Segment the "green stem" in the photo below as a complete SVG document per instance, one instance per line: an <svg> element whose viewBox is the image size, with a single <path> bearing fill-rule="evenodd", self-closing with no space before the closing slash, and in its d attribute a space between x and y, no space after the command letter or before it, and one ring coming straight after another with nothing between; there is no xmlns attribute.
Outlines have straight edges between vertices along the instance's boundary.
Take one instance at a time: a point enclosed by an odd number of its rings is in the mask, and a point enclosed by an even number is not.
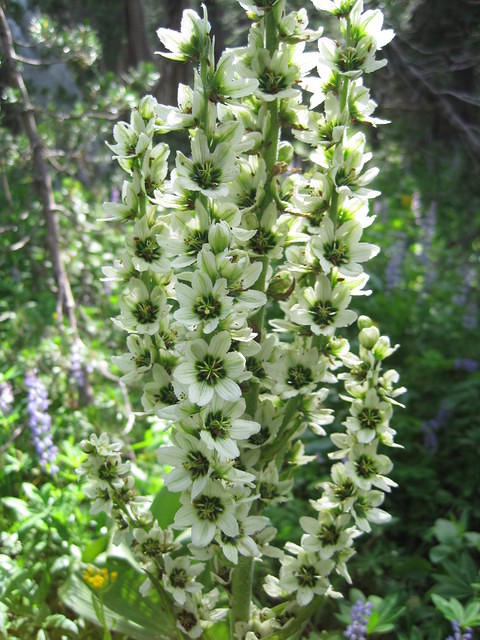
<svg viewBox="0 0 480 640"><path fill-rule="evenodd" d="M244 638L244 632L236 633L235 627L238 622L247 624L250 618L250 610L252 595L253 571L253 558L249 557L239 556L238 563L233 572L232 577L232 592L233 596L230 615L230 622L231 638Z"/></svg>
<svg viewBox="0 0 480 640"><path fill-rule="evenodd" d="M253 559L240 556L238 563L232 573L232 589L230 623L232 639L240 636L235 635L235 628L237 623L248 624L250 619L254 566ZM275 164L277 161L280 130L278 99L268 104L270 122L265 142L263 156L266 164L267 182L265 186L265 193L259 208L259 220L270 203L276 201L276 181L274 173ZM264 21L265 37L265 45L271 55L277 50L279 43L278 30L277 25L283 11L283 1L281 0L275 8L266 12ZM251 319L250 323L257 333L257 340L261 340L265 318L265 307L262 307ZM259 384L252 384L247 395L247 411L253 416L258 402ZM268 265L268 259L265 255L262 259L263 265L262 271L253 288L260 291L265 291Z"/></svg>

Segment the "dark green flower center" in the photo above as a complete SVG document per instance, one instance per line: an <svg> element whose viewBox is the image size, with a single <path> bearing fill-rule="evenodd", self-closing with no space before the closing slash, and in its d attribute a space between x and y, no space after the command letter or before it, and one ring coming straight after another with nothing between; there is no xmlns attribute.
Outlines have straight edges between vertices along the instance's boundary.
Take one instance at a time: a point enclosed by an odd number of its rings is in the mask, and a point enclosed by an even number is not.
<svg viewBox="0 0 480 640"><path fill-rule="evenodd" d="M336 314L337 310L335 307L333 307L330 301L319 300L314 303L311 309L311 313L316 323L321 327L327 326L332 323Z"/></svg>
<svg viewBox="0 0 480 640"><path fill-rule="evenodd" d="M207 354L202 362L196 362L196 369L199 380L206 382L209 386L215 385L218 380L224 378L226 374L223 361L214 357L213 355Z"/></svg>
<svg viewBox="0 0 480 640"><path fill-rule="evenodd" d="M240 208L247 208L251 207L255 204L256 200L257 192L256 188L253 187L247 192L242 193L237 200L237 203Z"/></svg>
<svg viewBox="0 0 480 640"><path fill-rule="evenodd" d="M184 588L187 583L188 577L187 573L186 573L185 569L177 567L173 569L169 576L172 586L180 588Z"/></svg>
<svg viewBox="0 0 480 640"><path fill-rule="evenodd" d="M172 383L168 383L168 384L160 388L155 395L155 400L167 405L173 404L177 404L177 397L174 390Z"/></svg>
<svg viewBox="0 0 480 640"><path fill-rule="evenodd" d="M348 247L345 243L336 240L330 243L329 243L324 246L324 255L326 259L334 265L337 266L344 264L348 262L348 258L349 252Z"/></svg>
<svg viewBox="0 0 480 640"><path fill-rule="evenodd" d="M340 167L337 172L335 177L335 181L338 186L348 185L353 183L356 177L354 171L347 173L343 167Z"/></svg>
<svg viewBox="0 0 480 640"><path fill-rule="evenodd" d="M205 476L208 472L209 468L209 461L201 452L197 451L191 451L187 454L187 458L183 465L185 470L189 471L193 479Z"/></svg>
<svg viewBox="0 0 480 640"><path fill-rule="evenodd" d="M310 565L302 565L295 574L298 584L303 587L308 587L312 588L315 587L317 581L316 568Z"/></svg>
<svg viewBox="0 0 480 640"><path fill-rule="evenodd" d="M375 460L368 456L369 455L361 454L355 463L355 467L357 472L360 477L368 479L373 476L377 473L377 466Z"/></svg>
<svg viewBox="0 0 480 640"><path fill-rule="evenodd" d="M204 244L208 242L208 232L206 231L194 230L190 235L185 237L184 242L186 246L186 255L197 255L202 248Z"/></svg>
<svg viewBox="0 0 480 640"><path fill-rule="evenodd" d="M380 411L375 408L365 408L360 412L358 418L363 428L371 429L375 429L377 425L381 422L381 418Z"/></svg>
<svg viewBox="0 0 480 640"><path fill-rule="evenodd" d="M147 538L141 545L142 552L145 556L150 557L156 557L162 555L162 547L159 541L151 538Z"/></svg>
<svg viewBox="0 0 480 640"><path fill-rule="evenodd" d="M288 87L288 83L286 79L283 75L276 72L270 69L265 69L262 74L258 79L259 83L259 88L264 92L270 94L275 94L287 88Z"/></svg>
<svg viewBox="0 0 480 640"><path fill-rule="evenodd" d="M299 389L308 384L312 382L313 378L311 369L307 368L302 365L297 365L288 369L288 374L287 383L292 386L296 389Z"/></svg>
<svg viewBox="0 0 480 640"><path fill-rule="evenodd" d="M334 493L335 497L339 500L344 500L351 497L355 494L355 485L350 479L346 479L340 484L336 485L334 489Z"/></svg>
<svg viewBox="0 0 480 640"><path fill-rule="evenodd" d="M261 496L263 500L272 500L278 496L278 490L276 485L272 483L262 482L259 486L259 491Z"/></svg>
<svg viewBox="0 0 480 640"><path fill-rule="evenodd" d="M358 69L364 61L364 58L360 57L355 47L347 47L341 51L338 56L337 63L338 67L341 71L346 72Z"/></svg>
<svg viewBox="0 0 480 640"><path fill-rule="evenodd" d="M218 317L220 310L221 306L218 300L216 300L210 293L209 295L198 297L195 302L193 309L196 314L201 318L205 320L206 319Z"/></svg>
<svg viewBox="0 0 480 640"><path fill-rule="evenodd" d="M145 191L147 195L151 198L153 198L155 190L159 188L161 184L155 181L150 177L145 178Z"/></svg>
<svg viewBox="0 0 480 640"><path fill-rule="evenodd" d="M350 371L351 374L354 379L360 381L364 381L367 377L367 376L369 369L369 365L366 363L362 363L359 365L351 368Z"/></svg>
<svg viewBox="0 0 480 640"><path fill-rule="evenodd" d="M268 440L270 436L270 432L268 427L262 427L259 432L256 433L249 437L248 441L253 444L259 446L263 444Z"/></svg>
<svg viewBox="0 0 480 640"><path fill-rule="evenodd" d="M270 230L259 227L254 237L249 240L249 246L255 253L260 254L266 254L276 246L276 242L274 233Z"/></svg>
<svg viewBox="0 0 480 640"><path fill-rule="evenodd" d="M109 481L114 479L117 475L117 463L109 460L105 460L105 461L98 469L98 477L102 480Z"/></svg>
<svg viewBox="0 0 480 640"><path fill-rule="evenodd" d="M195 627L197 623L197 619L195 615L189 611L184 609L178 613L178 620L183 628L188 632Z"/></svg>
<svg viewBox="0 0 480 640"><path fill-rule="evenodd" d="M135 364L137 368L146 367L150 366L151 362L151 354L149 350L146 350L140 354L139 353L135 359Z"/></svg>
<svg viewBox="0 0 480 640"><path fill-rule="evenodd" d="M148 324L154 322L155 319L160 308L150 300L145 300L147 301L138 302L135 307L133 311L134 316L140 324Z"/></svg>
<svg viewBox="0 0 480 640"><path fill-rule="evenodd" d="M324 525L326 524L322 525L318 534L319 539L324 546L334 545L338 542L340 535L339 531L337 529L334 524Z"/></svg>
<svg viewBox="0 0 480 640"><path fill-rule="evenodd" d="M160 258L161 254L161 250L155 239L151 237L148 237L144 239L138 237L134 237L135 245L135 255L149 263L151 263Z"/></svg>
<svg viewBox="0 0 480 640"><path fill-rule="evenodd" d="M253 357L246 358L246 366L247 370L251 372L256 378L262 379L266 377L265 371L262 365L258 360Z"/></svg>
<svg viewBox="0 0 480 640"><path fill-rule="evenodd" d="M208 189L218 187L221 177L221 172L220 168L216 167L212 161L206 161L202 163L195 163L193 167L193 179L201 188Z"/></svg>
<svg viewBox="0 0 480 640"><path fill-rule="evenodd" d="M210 433L214 439L221 438L225 438L228 436L231 426L231 421L228 417L223 415L219 410L215 412L210 412L207 417L205 421L205 427Z"/></svg>
<svg viewBox="0 0 480 640"><path fill-rule="evenodd" d="M214 523L224 511L224 506L220 498L216 496L201 495L198 499L193 500L193 504L196 510L198 517L202 520L207 520Z"/></svg>

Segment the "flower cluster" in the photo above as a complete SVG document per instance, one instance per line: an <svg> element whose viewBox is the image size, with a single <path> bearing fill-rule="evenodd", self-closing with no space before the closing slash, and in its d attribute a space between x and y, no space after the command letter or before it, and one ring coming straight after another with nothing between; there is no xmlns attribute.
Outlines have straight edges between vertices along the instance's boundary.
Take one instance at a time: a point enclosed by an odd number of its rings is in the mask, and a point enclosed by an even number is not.
<svg viewBox="0 0 480 640"><path fill-rule="evenodd" d="M159 450L159 461L172 468L164 483L171 491L180 492L180 505L171 528L164 532L145 514L135 513L121 493L132 491L127 463L121 462L118 446L92 439L83 446L89 457L82 470L91 478L86 490L94 500L93 508L109 511L133 534L133 549L148 575L141 590L154 588L174 606L178 628L191 637L198 637L208 622L223 614L214 610L218 592L203 593L199 579L207 560L213 569L213 580L231 593L231 629L235 639L280 627L317 596L338 597L328 578L333 570L349 579L346 563L353 553L353 539L389 517L379 507L393 483L388 477L392 462L377 450L380 443L392 447L395 432L389 425L399 376L392 370L381 373L381 362L394 351L368 318L360 318L360 355L351 354L348 341L336 333L353 325L358 315L349 307L354 296L369 295L363 266L380 248L361 240L364 229L372 223L368 202L379 193L368 187L378 169L365 167L371 158L363 132L354 130L354 124L381 125L361 76L384 65L375 55L394 35L382 29L382 12L363 10L363 0L335 2L315 0L313 4L338 16L339 36L335 41L309 29L306 11L286 13L284 0L242 2L252 22L247 47L226 50L216 63L208 16L185 10L180 32L159 28L158 35L170 59L196 63L193 86L179 86L178 108L160 104L151 96L144 97L128 121L115 124L111 151L126 175L119 201L105 204L108 218L131 224L123 253L103 274L121 285L120 313L114 322L127 333L127 352L114 358L125 383L141 387L143 408L173 425L170 444ZM319 518L302 518L305 533L300 546L289 543L283 551L271 544L276 532L262 512L267 505L289 500L294 469L309 462L299 436L308 428L321 437L335 416L324 404L331 384L344 379L350 411L345 433L332 435L338 460L321 499L313 503ZM279 577L267 576L265 587L270 596L288 599L282 620L272 615L257 628L257 611L250 606L254 561L265 555L280 559ZM294 155L293 145L280 139L284 129L310 157L313 168L304 174L288 170ZM190 145L189 153L177 151L172 171L168 170L169 147L160 137L184 130ZM192 529L189 546L174 539L174 531ZM316 112L302 104L302 90L311 93L310 108L321 106Z"/></svg>
<svg viewBox="0 0 480 640"><path fill-rule="evenodd" d="M0 413L6 416L10 413L13 405L14 399L13 390L10 382L6 381L0 383Z"/></svg>
<svg viewBox="0 0 480 640"><path fill-rule="evenodd" d="M34 446L42 469L52 474L57 473L58 469L56 461L58 450L55 444L53 443L51 418L48 412L49 401L47 391L44 384L34 371L29 371L25 377L25 385L28 392L27 405L27 410L29 418L28 424L31 430Z"/></svg>
<svg viewBox="0 0 480 640"><path fill-rule="evenodd" d="M448 636L447 640L473 640L473 630L468 626L463 633L461 629L460 625L456 620L451 622L452 627L453 635Z"/></svg>
<svg viewBox="0 0 480 640"><path fill-rule="evenodd" d="M115 582L119 574L115 571L109 572L106 567L99 569L91 565L83 572L82 576L85 582L91 587L97 591L103 591L114 582Z"/></svg>
<svg viewBox="0 0 480 640"><path fill-rule="evenodd" d="M350 614L351 621L344 633L345 638L349 640L366 640L367 624L372 611L372 607L371 603L359 600L351 607Z"/></svg>

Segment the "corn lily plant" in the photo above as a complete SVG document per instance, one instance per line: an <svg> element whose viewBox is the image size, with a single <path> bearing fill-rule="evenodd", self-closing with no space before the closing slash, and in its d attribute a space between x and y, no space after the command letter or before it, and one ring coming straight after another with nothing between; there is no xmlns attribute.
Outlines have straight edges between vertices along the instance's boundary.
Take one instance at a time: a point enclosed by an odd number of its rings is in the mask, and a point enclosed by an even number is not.
<svg viewBox="0 0 480 640"><path fill-rule="evenodd" d="M369 186L379 170L367 167L373 155L366 150L365 129L385 122L372 116L376 106L362 78L386 64L377 54L393 37L379 10L364 11L363 0L312 0L317 10L332 14L337 31L334 40L308 28L307 10L287 13L284 0L239 1L252 22L246 47L226 50L216 61L207 13L184 12L180 31L157 30L167 58L194 64L193 86L179 86L177 108L162 105L147 95L133 111L129 122L115 124L111 149L126 175L121 202L106 204L108 218L132 223L125 240L125 251L104 274L122 285L117 325L127 333L127 353L115 357L126 383L141 386L144 412L158 415L171 428L170 444L158 450L159 461L171 468L164 481L169 490L180 493L180 505L170 528L161 529L149 510L149 500L136 495L128 463L122 459L120 445L103 434L82 443L87 459L82 468L95 511L105 510L115 519L115 542L127 542L146 574L141 593L157 590L168 638L211 638L212 624L227 617L232 640L296 638L325 598L339 598L342 580L350 582L348 566L356 538L390 517L380 506L395 483L388 476L393 466L384 448L395 446L390 420L400 392L397 372L382 365L395 349L366 315L358 318L351 306L355 296L369 295L364 265L380 248L362 240L363 232L375 219L369 213L369 201L380 194ZM300 439L307 428L322 439L336 416L327 405L330 389L340 381L349 415L330 436L333 443L331 477L312 502L313 512L299 520L305 535L279 549L265 507L289 500L296 470L310 461ZM183 131L191 152L177 152L169 172L168 133ZM359 332L357 354L343 335L356 321ZM252 586L261 562L265 582L252 598ZM300 161L293 148L306 150L310 163Z"/></svg>

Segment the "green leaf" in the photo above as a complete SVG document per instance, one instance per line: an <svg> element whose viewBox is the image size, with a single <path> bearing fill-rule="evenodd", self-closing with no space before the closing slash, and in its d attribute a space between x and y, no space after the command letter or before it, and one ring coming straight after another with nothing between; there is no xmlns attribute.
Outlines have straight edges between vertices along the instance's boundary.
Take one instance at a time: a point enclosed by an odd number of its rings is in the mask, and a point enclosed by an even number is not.
<svg viewBox="0 0 480 640"><path fill-rule="evenodd" d="M161 528L167 528L173 521L176 513L180 506L180 493L171 493L166 487L162 487L155 497L151 506L151 512Z"/></svg>
<svg viewBox="0 0 480 640"><path fill-rule="evenodd" d="M45 620L43 625L46 629L51 628L60 629L72 635L78 635L79 630L77 626L74 621L61 614L54 614L48 616Z"/></svg>
<svg viewBox="0 0 480 640"><path fill-rule="evenodd" d="M110 630L125 634L137 640L168 640L175 632L175 627L169 624L169 612L163 611L159 595L153 588L145 598L139 593L139 588L145 579L144 574L139 573L132 565L125 560L118 558L108 558L107 565L109 572L117 571L117 578L107 589L102 592L103 604L103 611L106 625ZM59 594L62 602L81 616L101 626L91 599L93 592L79 576L73 574L60 589Z"/></svg>
<svg viewBox="0 0 480 640"><path fill-rule="evenodd" d="M216 623L210 627L203 633L203 637L207 640L230 640L230 633L229 626L226 622L222 621Z"/></svg>
<svg viewBox="0 0 480 640"><path fill-rule="evenodd" d="M11 497L2 498L2 502L9 508L13 510L16 514L17 518L22 520L27 517L31 514L30 510L26 502L17 498Z"/></svg>
<svg viewBox="0 0 480 640"><path fill-rule="evenodd" d="M94 561L97 557L99 555L107 549L108 546L109 536L105 535L100 538L94 540L85 547L83 551L81 559L86 563L90 563Z"/></svg>

